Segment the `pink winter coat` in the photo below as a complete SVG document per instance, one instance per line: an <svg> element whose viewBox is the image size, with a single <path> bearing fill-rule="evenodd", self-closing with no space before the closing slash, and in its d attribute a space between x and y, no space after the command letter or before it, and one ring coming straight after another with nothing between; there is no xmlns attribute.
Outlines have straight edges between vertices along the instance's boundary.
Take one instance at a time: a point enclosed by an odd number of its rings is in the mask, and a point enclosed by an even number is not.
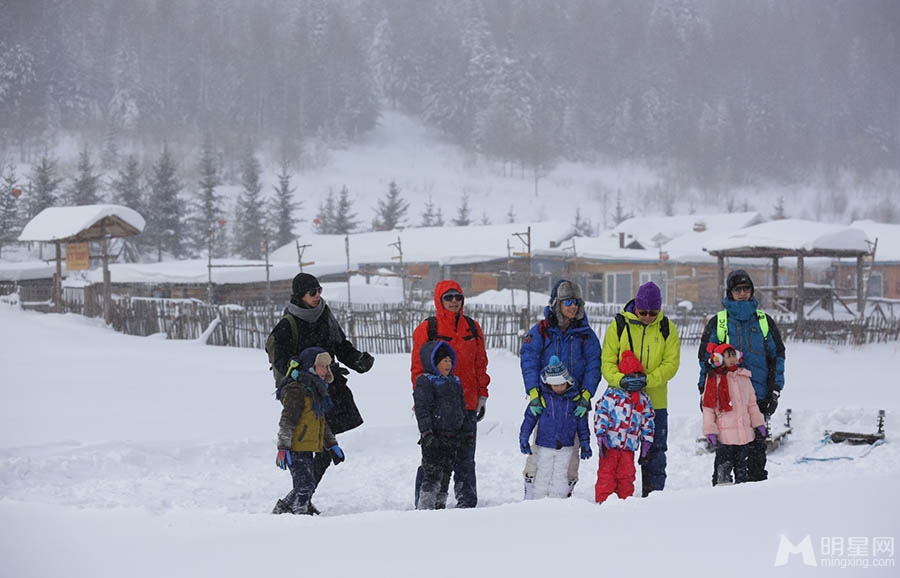
<svg viewBox="0 0 900 578"><path fill-rule="evenodd" d="M750 376L751 372L743 367L726 373L729 394L732 404L732 411L721 411L717 408L703 407L703 435L717 434L719 444L730 445L744 445L754 440L754 428L765 424L765 420L758 407Z"/></svg>

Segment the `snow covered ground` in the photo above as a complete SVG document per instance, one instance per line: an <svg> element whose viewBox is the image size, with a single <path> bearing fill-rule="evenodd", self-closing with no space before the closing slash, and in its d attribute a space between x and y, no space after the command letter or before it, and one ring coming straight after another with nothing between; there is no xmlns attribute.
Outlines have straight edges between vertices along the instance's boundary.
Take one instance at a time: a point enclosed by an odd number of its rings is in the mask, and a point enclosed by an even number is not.
<svg viewBox="0 0 900 578"><path fill-rule="evenodd" d="M789 342L785 391L775 422L783 421L783 408L793 408L794 432L786 445L770 456L769 482L713 489L709 484L712 455L697 455L695 440L700 431L694 345L682 348L682 368L670 386L669 478L666 492L597 506L592 500L597 458L584 462L574 499L523 503L517 435L525 402L516 357L504 351L490 351L491 396L479 432L477 457L480 504L476 510L412 511L413 477L419 458L406 355L381 355L368 375L352 374L350 383L367 423L339 437L348 461L328 471L314 501L324 514L315 518L269 515L275 500L289 489L291 479L274 465L278 409L264 352L120 335L82 316L30 314L0 303L0 577L215 576L221 578L312 573L336 576L499 576L594 575L793 576L822 575L896 576L895 554L873 549L877 538L900 538L897 483L900 472L900 444L893 443L900 398L896 384L897 343L846 349ZM795 460L814 449L824 429L874 432L877 409L887 409L888 442L861 459L799 464ZM774 567L782 535L796 546L809 535L818 567L805 566L800 554L791 555L786 565Z"/></svg>

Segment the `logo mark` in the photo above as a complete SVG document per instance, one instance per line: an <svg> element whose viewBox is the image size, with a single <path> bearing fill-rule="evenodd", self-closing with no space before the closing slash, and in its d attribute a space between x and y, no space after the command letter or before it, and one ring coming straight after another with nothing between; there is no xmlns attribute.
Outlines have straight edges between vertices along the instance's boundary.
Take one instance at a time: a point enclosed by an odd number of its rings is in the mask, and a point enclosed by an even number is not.
<svg viewBox="0 0 900 578"><path fill-rule="evenodd" d="M787 565L790 554L794 554L801 553L804 564L810 566L817 566L817 563L809 534L796 546L782 534L774 565L775 566Z"/></svg>

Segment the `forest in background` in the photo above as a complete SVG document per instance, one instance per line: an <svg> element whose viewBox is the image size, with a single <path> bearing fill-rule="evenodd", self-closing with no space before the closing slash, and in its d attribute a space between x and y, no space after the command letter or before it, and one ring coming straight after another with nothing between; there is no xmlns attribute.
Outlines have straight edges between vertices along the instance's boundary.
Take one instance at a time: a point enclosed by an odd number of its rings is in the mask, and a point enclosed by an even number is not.
<svg viewBox="0 0 900 578"><path fill-rule="evenodd" d="M73 134L93 150L102 168L119 167L128 152L149 167L165 145L178 158L183 150L195 155L208 138L220 153L225 178L237 179L249 141L265 156L299 166L313 158L312 146L342 147L372 130L387 107L416 117L467 150L536 176L561 161L610 162L634 159L668 169L692 187L746 186L762 180L784 183L837 180L849 170L858 183L896 174L900 152L900 4L891 0L750 2L735 0L577 1L554 3L532 0L469 0L423 2L419 0L253 0L0 0L0 158L33 164L59 140Z"/></svg>

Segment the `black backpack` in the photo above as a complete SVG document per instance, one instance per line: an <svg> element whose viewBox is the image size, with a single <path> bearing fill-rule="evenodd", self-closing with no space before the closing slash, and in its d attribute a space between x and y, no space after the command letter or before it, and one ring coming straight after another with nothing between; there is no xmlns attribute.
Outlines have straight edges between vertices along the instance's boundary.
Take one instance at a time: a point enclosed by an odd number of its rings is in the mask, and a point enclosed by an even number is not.
<svg viewBox="0 0 900 578"><path fill-rule="evenodd" d="M276 386L282 381L285 376L278 371L274 366L274 327L268 336L265 345L265 350L268 355L269 364L275 380ZM299 332L296 320L292 315L285 313L282 318L288 320L291 330L291 352L296 350L299 337Z"/></svg>

